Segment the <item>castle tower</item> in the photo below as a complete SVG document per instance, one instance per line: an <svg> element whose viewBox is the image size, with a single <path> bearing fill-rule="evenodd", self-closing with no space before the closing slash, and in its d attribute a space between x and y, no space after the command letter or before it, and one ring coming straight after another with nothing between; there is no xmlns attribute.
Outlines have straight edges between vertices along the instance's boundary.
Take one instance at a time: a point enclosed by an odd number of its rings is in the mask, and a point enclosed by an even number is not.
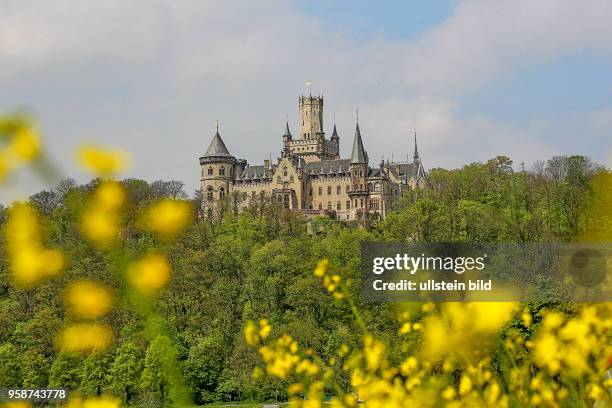
<svg viewBox="0 0 612 408"><path fill-rule="evenodd" d="M203 156L199 158L201 169L201 183L203 198L203 204L205 208L212 209L215 202L223 202L228 199L233 186L234 174L238 170L239 164L235 158L230 154L219 133L217 124L217 130L207 150Z"/></svg>
<svg viewBox="0 0 612 408"><path fill-rule="evenodd" d="M349 167L351 175L351 190L349 193L351 200L351 218L356 219L360 219L367 213L368 205L368 195L366 179L368 175L368 155L364 148L358 123L357 121L351 157Z"/></svg>
<svg viewBox="0 0 612 408"><path fill-rule="evenodd" d="M323 96L314 96L310 95L308 96L300 96L299 101L300 125L299 139L309 139L320 138L324 136L323 129Z"/></svg>
<svg viewBox="0 0 612 408"><path fill-rule="evenodd" d="M334 126L331 139L330 139L338 154L337 158L339 158L339 153L340 149L339 144L339 136L337 132L336 125L334 122Z"/></svg>

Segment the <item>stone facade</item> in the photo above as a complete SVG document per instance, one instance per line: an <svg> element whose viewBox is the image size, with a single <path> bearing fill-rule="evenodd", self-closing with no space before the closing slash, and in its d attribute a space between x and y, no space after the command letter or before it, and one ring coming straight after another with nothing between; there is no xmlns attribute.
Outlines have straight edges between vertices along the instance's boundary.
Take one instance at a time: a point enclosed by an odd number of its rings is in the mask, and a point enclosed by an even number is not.
<svg viewBox="0 0 612 408"><path fill-rule="evenodd" d="M310 95L299 97L300 134L294 139L287 122L282 138L283 144L281 155L275 163L265 160L263 165L252 166L242 159L237 159L231 155L217 130L206 152L200 158L203 205L211 216L223 201L240 209L263 197L273 200L286 208L299 210L310 216L327 215L344 220L358 220L366 218L384 218L392 202L405 191L426 186L429 178L423 167L417 148L415 134L415 148L412 162L382 162L376 167L371 166L362 138L358 123L356 124L352 150L350 158L342 160L339 155L339 137L335 125L330 139L326 139L323 129L323 97Z"/></svg>

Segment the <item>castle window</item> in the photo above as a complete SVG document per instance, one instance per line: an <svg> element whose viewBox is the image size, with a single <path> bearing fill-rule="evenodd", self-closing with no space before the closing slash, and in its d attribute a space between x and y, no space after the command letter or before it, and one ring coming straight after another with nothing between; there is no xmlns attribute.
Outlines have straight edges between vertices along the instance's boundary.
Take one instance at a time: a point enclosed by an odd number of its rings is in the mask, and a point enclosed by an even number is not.
<svg viewBox="0 0 612 408"><path fill-rule="evenodd" d="M359 172L359 176L362 177L363 175L363 170L360 170Z"/></svg>
<svg viewBox="0 0 612 408"><path fill-rule="evenodd" d="M208 186L206 192L206 197L207 201L213 201L213 190L212 186Z"/></svg>
<svg viewBox="0 0 612 408"><path fill-rule="evenodd" d="M277 176L277 181L280 182L281 180L281 176L279 176L281 175Z"/></svg>
<svg viewBox="0 0 612 408"><path fill-rule="evenodd" d="M294 181L294 177L292 174L290 177L290 181Z"/></svg>
<svg viewBox="0 0 612 408"><path fill-rule="evenodd" d="M337 191L338 196L341 192L341 186L338 185L336 191L337 189Z"/></svg>
<svg viewBox="0 0 612 408"><path fill-rule="evenodd" d="M208 175L213 175L213 169L214 168L210 167L208 169Z"/></svg>
<svg viewBox="0 0 612 408"><path fill-rule="evenodd" d="M341 202L339 201L337 201L337 206L336 206L338 211L342 210L341 209Z"/></svg>
<svg viewBox="0 0 612 408"><path fill-rule="evenodd" d="M224 187L220 187L219 191L219 195L220 199L223 199L225 196L225 191Z"/></svg>
<svg viewBox="0 0 612 408"><path fill-rule="evenodd" d="M319 210L322 210L322 204L320 201L318 206Z"/></svg>
<svg viewBox="0 0 612 408"><path fill-rule="evenodd" d="M220 167L219 171L219 175L222 176L226 175L225 174L225 169L222 165L222 167Z"/></svg>
<svg viewBox="0 0 612 408"><path fill-rule="evenodd" d="M327 208L330 212L332 209L332 205L331 201L328 201Z"/></svg>
<svg viewBox="0 0 612 408"><path fill-rule="evenodd" d="M311 187L309 190L309 195L312 196L313 194L313 190Z"/></svg>
<svg viewBox="0 0 612 408"><path fill-rule="evenodd" d="M349 200L347 200L346 203L346 209L349 210L350 210L350 205L351 201Z"/></svg>
<svg viewBox="0 0 612 408"><path fill-rule="evenodd" d="M373 188L372 183L368 183L367 185L368 191L372 191Z"/></svg>
<svg viewBox="0 0 612 408"><path fill-rule="evenodd" d="M350 189L350 186L348 185L346 185L346 193L349 193Z"/></svg>
<svg viewBox="0 0 612 408"><path fill-rule="evenodd" d="M318 194L320 197L323 193L322 192L322 187L319 187L318 190Z"/></svg>
<svg viewBox="0 0 612 408"><path fill-rule="evenodd" d="M332 191L331 186L328 186L327 190L327 194L330 195L331 195Z"/></svg>
<svg viewBox="0 0 612 408"><path fill-rule="evenodd" d="M289 195L285 195L284 198L284 206L285 208L289 208Z"/></svg>
<svg viewBox="0 0 612 408"><path fill-rule="evenodd" d="M283 176L286 177L287 177L287 167L284 167L283 170Z"/></svg>
<svg viewBox="0 0 612 408"><path fill-rule="evenodd" d="M381 187L380 183L375 183L374 186L374 191L381 191Z"/></svg>
<svg viewBox="0 0 612 408"><path fill-rule="evenodd" d="M363 208L364 206L364 200L362 199L360 199L360 208Z"/></svg>

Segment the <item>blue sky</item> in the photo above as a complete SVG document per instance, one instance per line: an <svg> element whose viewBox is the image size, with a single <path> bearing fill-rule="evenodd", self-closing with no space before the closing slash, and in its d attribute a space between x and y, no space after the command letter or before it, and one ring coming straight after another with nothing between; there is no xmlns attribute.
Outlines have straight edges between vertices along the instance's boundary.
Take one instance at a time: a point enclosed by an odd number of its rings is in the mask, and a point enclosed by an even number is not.
<svg viewBox="0 0 612 408"><path fill-rule="evenodd" d="M71 0L21 2L0 0L0 112L25 109L36 117L45 136L47 148L66 174L84 182L89 176L74 165L74 149L84 141L130 150L134 159L125 177L184 180L189 191L198 187L198 158L206 149L219 119L221 134L232 154L257 165L270 155L277 158L286 115L294 133L297 126L297 96L306 91L305 80L313 81L313 92L325 94L325 130L330 134L334 115L340 132L342 156L347 156L353 137L356 107L360 109L360 124L366 148L374 163L388 157L401 158L411 154L413 132L417 130L425 167L454 167L504 154L525 165L560 154L585 154L601 164L612 165L612 33L610 1L517 0L512 2L477 0L406 2L271 0L264 2L172 1L114 0L83 2ZM36 178L27 175L14 178L0 199L24 197L43 186Z"/></svg>

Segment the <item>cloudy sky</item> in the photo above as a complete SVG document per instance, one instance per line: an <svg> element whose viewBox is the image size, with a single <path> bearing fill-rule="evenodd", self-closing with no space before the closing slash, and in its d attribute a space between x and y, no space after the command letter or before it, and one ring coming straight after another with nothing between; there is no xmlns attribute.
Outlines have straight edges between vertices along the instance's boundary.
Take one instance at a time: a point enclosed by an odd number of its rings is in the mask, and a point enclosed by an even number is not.
<svg viewBox="0 0 612 408"><path fill-rule="evenodd" d="M343 157L348 155L354 131L356 107L360 111L360 126L370 158L377 163L382 156L403 159L412 152L412 133L416 130L425 167L454 167L504 154L525 165L558 154L584 154L601 163L612 165L612 2L605 0L578 1L558 0L391 2L306 0L290 1L133 1L0 0L0 113L22 110L35 115L45 136L45 145L67 174L83 182L88 176L73 165L75 148L85 141L94 141L102 146L127 148L133 155L132 164L125 176L149 179L181 179L192 193L199 183L198 158L208 146L218 118L223 139L233 155L257 163L279 154L286 114L294 134L297 129L297 97L306 90L305 80L312 80L313 93L325 94L325 130L330 134L335 113ZM13 179L3 199L24 196L42 187L28 175Z"/></svg>

